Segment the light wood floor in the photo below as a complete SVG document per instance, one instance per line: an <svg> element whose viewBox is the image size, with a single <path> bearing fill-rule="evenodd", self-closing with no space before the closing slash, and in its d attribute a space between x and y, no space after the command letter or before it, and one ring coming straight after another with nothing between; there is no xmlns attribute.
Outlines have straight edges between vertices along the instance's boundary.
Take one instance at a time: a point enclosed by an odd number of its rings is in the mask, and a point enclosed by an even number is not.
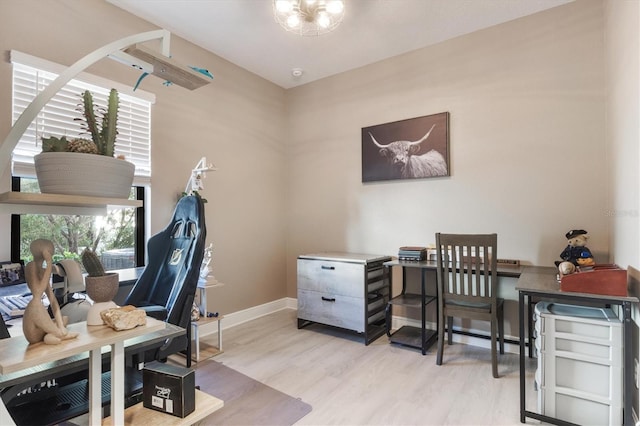
<svg viewBox="0 0 640 426"><path fill-rule="evenodd" d="M491 373L490 350L462 344L445 347L443 366L435 365L435 346L424 356L417 350L389 344L385 335L366 347L358 335L315 324L303 329L296 329L296 310L284 310L224 331L224 352L214 359L255 379L312 405L312 412L299 421L300 425L519 425L519 377L518 356L513 354L501 355L499 361L500 378L494 379ZM528 360L528 409L535 407L535 393L529 384L535 368L533 360ZM215 335L204 337L205 342L215 343ZM539 423L528 419L527 423Z"/></svg>

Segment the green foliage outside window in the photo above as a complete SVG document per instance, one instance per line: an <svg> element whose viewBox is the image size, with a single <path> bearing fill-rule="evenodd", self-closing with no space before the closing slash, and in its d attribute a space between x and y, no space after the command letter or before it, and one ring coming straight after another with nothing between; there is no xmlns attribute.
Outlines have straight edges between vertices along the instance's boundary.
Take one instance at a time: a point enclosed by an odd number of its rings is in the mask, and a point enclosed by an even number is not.
<svg viewBox="0 0 640 426"><path fill-rule="evenodd" d="M86 246L99 253L109 250L133 248L135 244L135 208L129 208L110 211L105 216L63 215L37 214L29 214L21 215L20 229L20 257L26 262L31 261L32 257L29 248L32 241L41 238L49 239L53 242L55 249L54 261L66 258L79 259L82 251ZM39 192L37 181L23 178L21 182L21 192Z"/></svg>

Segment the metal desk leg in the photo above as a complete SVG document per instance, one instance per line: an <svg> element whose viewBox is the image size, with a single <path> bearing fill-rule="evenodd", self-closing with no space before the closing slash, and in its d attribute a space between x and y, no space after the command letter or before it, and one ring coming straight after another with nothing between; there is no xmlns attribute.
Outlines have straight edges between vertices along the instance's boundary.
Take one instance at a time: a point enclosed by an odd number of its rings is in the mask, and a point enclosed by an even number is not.
<svg viewBox="0 0 640 426"><path fill-rule="evenodd" d="M632 412L633 401L632 399L634 391L632 380L634 368L633 362L634 356L631 343L632 341L632 327L631 302L623 302L622 306L623 314L623 341L625 342L623 350L623 362L625 374L623 376L623 424L626 426L634 426Z"/></svg>
<svg viewBox="0 0 640 426"><path fill-rule="evenodd" d="M392 319L392 304L388 302L393 298L392 291L393 286L392 281L393 270L391 266L387 265L384 266L386 273L386 277L388 284L388 298L387 303L385 309L385 329L387 337L391 337Z"/></svg>
<svg viewBox="0 0 640 426"><path fill-rule="evenodd" d="M421 346L422 354L426 356L426 311L425 300L426 294L425 273L425 269L421 267L421 329Z"/></svg>
<svg viewBox="0 0 640 426"><path fill-rule="evenodd" d="M426 269L421 267L421 295L422 299L421 304L421 322L422 354L426 355L427 344L426 337L426 302L425 304L426 296ZM431 341L431 337L429 340Z"/></svg>
<svg viewBox="0 0 640 426"><path fill-rule="evenodd" d="M525 389L525 348L524 325L524 317L525 301L524 303L525 294L519 291L519 355L520 377L520 422L525 424L525 413L526 409L525 404L526 400Z"/></svg>
<svg viewBox="0 0 640 426"><path fill-rule="evenodd" d="M187 327L186 328L187 345L186 354L186 367L191 367L192 360L192 356L191 335L191 326Z"/></svg>
<svg viewBox="0 0 640 426"><path fill-rule="evenodd" d="M528 300L526 306L527 306L527 310L528 338L528 354L529 358L533 358L533 345L532 343L533 327L531 303L531 297L528 297Z"/></svg>
<svg viewBox="0 0 640 426"><path fill-rule="evenodd" d="M200 353L199 332L199 325L195 322L192 321L190 324L191 326L191 330L193 341L195 344L195 356L196 362L200 362Z"/></svg>

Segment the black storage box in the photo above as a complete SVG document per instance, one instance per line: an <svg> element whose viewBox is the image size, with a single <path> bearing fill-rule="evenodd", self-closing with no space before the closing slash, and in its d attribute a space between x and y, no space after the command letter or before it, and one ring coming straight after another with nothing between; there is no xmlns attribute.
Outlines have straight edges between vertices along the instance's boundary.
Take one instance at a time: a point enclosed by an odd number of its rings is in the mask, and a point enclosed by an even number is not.
<svg viewBox="0 0 640 426"><path fill-rule="evenodd" d="M175 366L154 361L145 365L143 372L143 407L152 409L177 416L182 418L187 416L195 410L195 377L194 370L190 368Z"/></svg>

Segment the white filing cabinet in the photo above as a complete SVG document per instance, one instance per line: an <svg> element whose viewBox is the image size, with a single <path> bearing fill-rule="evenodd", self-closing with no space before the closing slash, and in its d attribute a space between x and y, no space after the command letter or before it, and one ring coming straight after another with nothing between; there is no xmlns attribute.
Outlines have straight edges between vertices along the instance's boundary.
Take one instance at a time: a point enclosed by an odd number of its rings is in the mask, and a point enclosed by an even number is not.
<svg viewBox="0 0 640 426"><path fill-rule="evenodd" d="M538 388L538 410L542 414L582 425L622 425L622 391L623 387L622 366L623 341L622 336L622 323L611 309L576 306L545 302L541 302L536 305L536 346L538 357L538 370L535 375Z"/></svg>
<svg viewBox="0 0 640 426"><path fill-rule="evenodd" d="M363 254L339 253L304 254L298 257L297 266L298 328L314 322L355 331L364 335L365 345L384 334L384 309L388 300L389 291L383 263L392 259L388 256L379 256Z"/></svg>

